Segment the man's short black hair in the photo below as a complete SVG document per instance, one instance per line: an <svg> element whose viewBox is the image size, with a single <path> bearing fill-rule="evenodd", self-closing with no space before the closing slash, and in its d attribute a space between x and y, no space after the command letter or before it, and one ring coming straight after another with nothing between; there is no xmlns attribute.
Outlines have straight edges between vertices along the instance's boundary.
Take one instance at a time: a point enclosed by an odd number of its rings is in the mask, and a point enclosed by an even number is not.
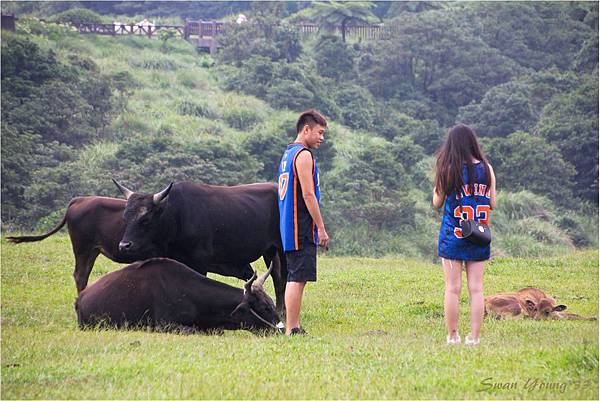
<svg viewBox="0 0 600 401"><path fill-rule="evenodd" d="M309 109L311 110L304 111L300 116L297 122L296 129L297 127L297 134L301 131L304 126L308 124L311 128L318 124L324 127L327 127L327 122L324 116L314 109Z"/></svg>

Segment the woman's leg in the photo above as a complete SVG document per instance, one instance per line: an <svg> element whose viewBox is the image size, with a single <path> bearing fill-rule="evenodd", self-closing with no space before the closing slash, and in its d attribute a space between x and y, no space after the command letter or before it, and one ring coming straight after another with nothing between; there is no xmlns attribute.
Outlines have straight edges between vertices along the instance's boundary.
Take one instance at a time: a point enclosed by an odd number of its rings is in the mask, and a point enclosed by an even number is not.
<svg viewBox="0 0 600 401"><path fill-rule="evenodd" d="M471 333L471 338L475 339L479 338L481 325L482 325L484 316L484 306L483 283L483 273L485 261L467 261L466 264L467 278L470 300L470 311Z"/></svg>
<svg viewBox="0 0 600 401"><path fill-rule="evenodd" d="M444 272L445 283L444 306L444 313L449 337L453 338L457 336L457 331L459 311L459 303L461 288L461 273L462 261L454 260L442 259L442 261Z"/></svg>

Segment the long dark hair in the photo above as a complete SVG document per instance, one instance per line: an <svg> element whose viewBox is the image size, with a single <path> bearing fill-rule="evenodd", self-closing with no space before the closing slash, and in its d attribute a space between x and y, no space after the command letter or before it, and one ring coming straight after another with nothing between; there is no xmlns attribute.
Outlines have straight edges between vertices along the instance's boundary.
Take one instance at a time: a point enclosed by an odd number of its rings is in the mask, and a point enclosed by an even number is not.
<svg viewBox="0 0 600 401"><path fill-rule="evenodd" d="M474 170L472 158L479 160L483 163L486 170L485 184L489 186L490 174L489 164L479 145L477 138L473 129L464 124L458 124L450 129L445 142L436 154L437 157L435 171L435 184L436 192L441 195L447 195L453 192L459 194L463 185L468 184L470 188L470 193L473 194L473 188ZM463 164L466 164L468 169L468 183L463 182Z"/></svg>

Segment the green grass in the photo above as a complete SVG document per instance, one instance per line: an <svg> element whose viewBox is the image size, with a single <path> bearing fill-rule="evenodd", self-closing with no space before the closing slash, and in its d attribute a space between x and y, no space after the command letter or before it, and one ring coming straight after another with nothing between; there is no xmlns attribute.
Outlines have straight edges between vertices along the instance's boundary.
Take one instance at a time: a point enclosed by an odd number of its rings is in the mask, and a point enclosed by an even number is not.
<svg viewBox="0 0 600 401"><path fill-rule="evenodd" d="M75 287L71 277L73 260L68 237L60 234L39 243L14 246L2 241L2 399L282 399L324 398L347 399L456 399L598 399L598 324L590 321L485 321L481 347L446 347L442 305L443 281L439 265L415 260L319 257L319 283L308 285L303 306L303 325L311 334L306 338L260 337L241 331L229 331L222 335L186 335L140 331L79 331L73 307ZM598 315L598 251L577 252L561 258L529 259L498 258L486 265L485 294L513 290L535 284L567 305L569 311L583 315ZM100 256L93 271L91 281L119 266ZM467 295L465 286L462 299L461 333L468 332ZM516 384L513 388L489 390L493 383ZM240 281L212 276L240 287ZM553 383L549 388L541 388L541 383ZM264 270L261 262L254 267Z"/></svg>

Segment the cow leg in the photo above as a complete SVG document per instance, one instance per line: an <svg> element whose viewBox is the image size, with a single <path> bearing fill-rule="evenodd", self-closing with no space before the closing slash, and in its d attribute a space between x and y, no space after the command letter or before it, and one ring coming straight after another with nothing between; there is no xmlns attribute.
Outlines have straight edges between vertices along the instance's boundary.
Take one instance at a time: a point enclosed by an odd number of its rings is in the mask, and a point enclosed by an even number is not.
<svg viewBox="0 0 600 401"><path fill-rule="evenodd" d="M287 270L285 260L279 257L278 251L273 252L262 255L267 267L270 266L271 260L274 263L271 275L274 287L276 299L276 309L278 314L282 320L285 320L285 290L287 278Z"/></svg>
<svg viewBox="0 0 600 401"><path fill-rule="evenodd" d="M73 275L76 285L78 294L86 288L91 271L95 261L100 252L96 249L92 249L85 252L79 251L75 253L75 261L76 259L75 269Z"/></svg>

